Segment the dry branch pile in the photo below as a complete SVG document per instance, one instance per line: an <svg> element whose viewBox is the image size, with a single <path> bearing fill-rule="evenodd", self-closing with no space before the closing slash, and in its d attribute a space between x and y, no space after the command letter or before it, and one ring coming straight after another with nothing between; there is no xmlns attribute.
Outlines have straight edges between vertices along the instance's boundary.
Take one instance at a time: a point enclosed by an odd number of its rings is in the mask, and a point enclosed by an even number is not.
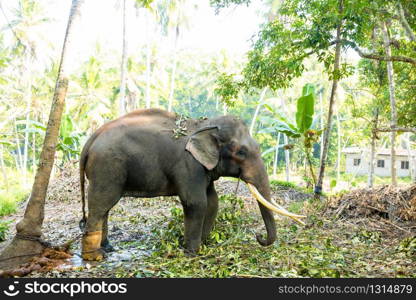
<svg viewBox="0 0 416 300"><path fill-rule="evenodd" d="M331 211L336 217L345 216L350 218L359 217L377 217L394 221L403 222L409 221L412 222L416 222L416 185L413 185L405 187L395 187L387 185L371 189L359 189L355 190L336 198L332 198L329 203L329 207Z"/></svg>

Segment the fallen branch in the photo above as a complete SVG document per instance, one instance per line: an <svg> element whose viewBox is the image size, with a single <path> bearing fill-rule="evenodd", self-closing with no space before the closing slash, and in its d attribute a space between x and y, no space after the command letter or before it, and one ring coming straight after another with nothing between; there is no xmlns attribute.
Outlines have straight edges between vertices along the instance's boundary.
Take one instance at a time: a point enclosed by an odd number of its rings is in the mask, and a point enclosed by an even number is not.
<svg viewBox="0 0 416 300"><path fill-rule="evenodd" d="M412 232L401 227L395 224L388 220L385 219L383 220L382 221L391 225L402 231L406 232L410 234L414 234Z"/></svg>

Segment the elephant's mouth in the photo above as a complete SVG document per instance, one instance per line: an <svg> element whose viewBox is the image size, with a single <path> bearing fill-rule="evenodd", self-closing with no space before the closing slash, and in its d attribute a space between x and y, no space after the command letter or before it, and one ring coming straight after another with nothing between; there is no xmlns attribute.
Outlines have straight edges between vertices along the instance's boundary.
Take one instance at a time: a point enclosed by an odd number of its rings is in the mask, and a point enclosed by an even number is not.
<svg viewBox="0 0 416 300"><path fill-rule="evenodd" d="M306 218L306 216L302 215L295 214L288 211L287 210L276 203L273 203L266 200L257 189L253 184L247 182L248 187L250 191L254 198L258 201L264 206L270 210L279 214L290 218L299 223L303 225L305 225L305 223L301 220L299 219Z"/></svg>

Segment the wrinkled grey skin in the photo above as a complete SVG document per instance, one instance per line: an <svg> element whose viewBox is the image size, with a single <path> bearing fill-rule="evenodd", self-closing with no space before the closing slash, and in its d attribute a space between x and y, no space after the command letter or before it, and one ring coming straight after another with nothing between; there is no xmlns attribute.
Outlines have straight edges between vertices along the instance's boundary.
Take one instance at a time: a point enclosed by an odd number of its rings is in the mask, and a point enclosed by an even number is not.
<svg viewBox="0 0 416 300"><path fill-rule="evenodd" d="M213 182L222 176L239 177L244 181L253 184L266 199L270 202L270 190L267 173L261 159L258 145L250 135L247 128L242 121L232 116L223 116L208 120L187 120L178 125L178 117L172 113L157 109L148 109L135 111L104 125L93 134L85 145L81 155L80 170L83 201L84 201L84 171L89 180L88 199L88 217L86 227L87 232L103 231L102 246L105 250L112 250L107 238L108 228L107 222L109 210L125 195L140 197L179 196L184 210L185 222L185 247L188 252L195 253L211 231L218 209L218 198ZM264 246L272 244L276 238L275 222L272 212L259 203L260 210L267 230L266 238L257 235L258 242Z"/></svg>

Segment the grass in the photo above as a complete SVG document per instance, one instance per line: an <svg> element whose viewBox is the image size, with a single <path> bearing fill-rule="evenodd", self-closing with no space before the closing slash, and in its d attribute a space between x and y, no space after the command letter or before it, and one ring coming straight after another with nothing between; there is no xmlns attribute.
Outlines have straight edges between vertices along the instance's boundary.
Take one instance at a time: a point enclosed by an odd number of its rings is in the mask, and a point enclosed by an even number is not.
<svg viewBox="0 0 416 300"><path fill-rule="evenodd" d="M9 224L10 226L11 221L6 221L0 220L0 242L5 241L7 233L9 229Z"/></svg>
<svg viewBox="0 0 416 300"><path fill-rule="evenodd" d="M292 205L291 209L308 214L308 226L302 227L286 220L277 222L277 240L272 246L262 247L255 241L255 233L264 232L264 226L257 213L245 210L241 199L227 195L220 198L221 206L216 224L206 244L202 246L199 255L195 257L187 257L183 251L183 212L179 207L172 208L170 217L164 219L161 226L154 226L148 246L153 252L139 264L126 270L122 268L118 270L116 276L121 277L129 276L138 277L415 277L415 254L416 238L401 241L384 238L379 232L368 231L364 226L352 225L346 222L325 217L320 213L325 205L321 202L309 201Z"/></svg>
<svg viewBox="0 0 416 300"><path fill-rule="evenodd" d="M7 193L2 191L0 195L0 217L2 217L15 213L17 209L19 202L25 199L28 193L26 190L15 187L12 192ZM10 221L0 220L0 242L5 240L7 233L9 229Z"/></svg>
<svg viewBox="0 0 416 300"><path fill-rule="evenodd" d="M15 213L17 208L18 203L22 201L27 197L28 193L28 191L24 189L17 187L12 187L10 191L6 192L2 191L0 195L0 216L4 216Z"/></svg>
<svg viewBox="0 0 416 300"><path fill-rule="evenodd" d="M17 210L19 203L27 198L29 191L27 188L23 187L19 180L20 177L17 171L12 171L8 173L9 183L8 191L7 192L5 185L0 184L0 217L2 217L15 213ZM0 220L0 241L4 240L9 227L10 222L8 221Z"/></svg>
<svg viewBox="0 0 416 300"><path fill-rule="evenodd" d="M292 189L296 190L300 192L306 193L310 193L313 191L310 189L308 189L297 184L293 182L279 180L273 179L271 180L270 181L270 185L272 189Z"/></svg>
<svg viewBox="0 0 416 300"><path fill-rule="evenodd" d="M343 172L341 172L340 175L340 181L342 181L350 183L351 187L357 187L367 186L368 176L364 175L355 175ZM391 184L391 178L389 177L383 177L375 175L374 176L374 185L380 185ZM409 184L413 181L412 180L409 175L408 177L399 177L397 178L398 182L398 184ZM336 172L334 171L330 171L327 175L328 178L336 178Z"/></svg>

